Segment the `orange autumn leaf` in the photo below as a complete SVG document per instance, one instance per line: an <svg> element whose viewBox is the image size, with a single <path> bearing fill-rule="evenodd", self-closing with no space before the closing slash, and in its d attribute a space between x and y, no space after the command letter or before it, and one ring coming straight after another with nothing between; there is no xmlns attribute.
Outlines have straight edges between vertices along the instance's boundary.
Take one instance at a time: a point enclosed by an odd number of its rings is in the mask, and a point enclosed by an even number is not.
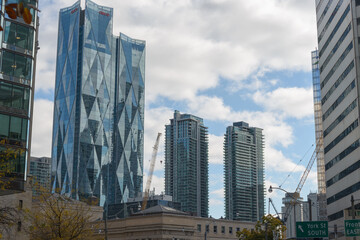
<svg viewBox="0 0 360 240"><path fill-rule="evenodd" d="M21 3L17 4L17 11L16 11L18 16L21 17L19 16L23 15L24 11L24 5L21 1Z"/></svg>
<svg viewBox="0 0 360 240"><path fill-rule="evenodd" d="M22 15L23 17L24 22L28 24L30 24L32 20L32 16L29 9L28 8L24 8L24 11Z"/></svg>
<svg viewBox="0 0 360 240"><path fill-rule="evenodd" d="M5 8L6 12L11 19L16 19L17 17L16 13L13 8L12 8L9 6L5 6Z"/></svg>

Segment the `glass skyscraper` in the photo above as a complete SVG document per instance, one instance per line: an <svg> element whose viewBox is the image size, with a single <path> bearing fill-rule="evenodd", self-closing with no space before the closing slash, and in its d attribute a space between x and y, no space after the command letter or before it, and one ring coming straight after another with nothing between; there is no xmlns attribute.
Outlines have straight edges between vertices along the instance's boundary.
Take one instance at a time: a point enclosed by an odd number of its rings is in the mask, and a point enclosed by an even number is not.
<svg viewBox="0 0 360 240"><path fill-rule="evenodd" d="M9 149L15 154L10 157L12 183L9 187L13 190L24 191L24 184L28 171L28 160L30 156L31 140L32 113L33 105L35 81L35 75L36 55L38 48L37 36L38 22L37 11L27 5L30 4L37 8L38 0L27 0L23 1L24 6L29 8L32 18L29 24L25 22L21 16L15 19L11 19L5 11L5 4L13 4L19 1L11 0L6 1L0 0L0 22L3 29L0 33L0 118L0 156Z"/></svg>
<svg viewBox="0 0 360 240"><path fill-rule="evenodd" d="M236 122L231 126L227 127L226 133L224 139L224 174L225 196L225 213L226 219L255 222L261 219L264 214L265 196L264 173L264 139L261 128L249 127L249 124L244 122Z"/></svg>
<svg viewBox="0 0 360 240"><path fill-rule="evenodd" d="M80 0L70 7L60 10L59 18L54 113L52 150L52 191L64 193L80 200L95 196L100 200L98 204L126 202L129 197L133 197L142 192L143 160L145 53L145 42L140 40L132 39L123 34L116 36L112 35L113 23L113 8L98 5L89 0L85 4L85 9L81 9Z"/></svg>
<svg viewBox="0 0 360 240"><path fill-rule="evenodd" d="M180 202L182 211L190 212L198 216L204 217L208 217L208 130L203 123L203 119L189 114L182 114L178 111L175 111L174 118L170 120L170 124L165 126L165 194L173 197L173 201Z"/></svg>

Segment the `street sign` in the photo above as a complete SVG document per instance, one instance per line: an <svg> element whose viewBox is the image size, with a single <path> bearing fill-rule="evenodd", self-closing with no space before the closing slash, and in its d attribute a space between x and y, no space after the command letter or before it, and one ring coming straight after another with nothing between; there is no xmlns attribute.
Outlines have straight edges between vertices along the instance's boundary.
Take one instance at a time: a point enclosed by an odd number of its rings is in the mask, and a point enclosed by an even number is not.
<svg viewBox="0 0 360 240"><path fill-rule="evenodd" d="M345 236L349 237L354 236L360 236L360 220L345 220L344 224L345 226Z"/></svg>
<svg viewBox="0 0 360 240"><path fill-rule="evenodd" d="M326 221L309 221L305 222L296 222L296 237L299 238L307 238L328 237L328 222Z"/></svg>

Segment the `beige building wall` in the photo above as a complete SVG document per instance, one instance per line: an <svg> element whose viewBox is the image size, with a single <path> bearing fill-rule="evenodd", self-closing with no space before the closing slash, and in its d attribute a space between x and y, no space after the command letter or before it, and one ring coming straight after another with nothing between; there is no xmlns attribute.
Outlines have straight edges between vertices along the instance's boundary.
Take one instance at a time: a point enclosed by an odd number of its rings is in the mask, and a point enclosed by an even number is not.
<svg viewBox="0 0 360 240"><path fill-rule="evenodd" d="M109 220L107 224L108 226L108 239L111 240L119 239L126 240L146 239L157 240L201 240L205 239L205 230L208 225L209 230L206 234L206 240L237 239L236 232L245 228L250 229L255 229L255 223L244 222L221 219L203 218L190 216L186 216L164 213L157 213L157 214L141 216L133 216L129 218L123 219Z"/></svg>

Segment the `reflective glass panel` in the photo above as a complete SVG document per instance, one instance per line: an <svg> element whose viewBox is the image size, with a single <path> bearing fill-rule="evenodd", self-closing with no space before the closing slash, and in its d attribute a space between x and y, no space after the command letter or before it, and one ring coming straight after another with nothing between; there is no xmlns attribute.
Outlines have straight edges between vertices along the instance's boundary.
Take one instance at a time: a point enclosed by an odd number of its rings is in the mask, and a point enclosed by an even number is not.
<svg viewBox="0 0 360 240"><path fill-rule="evenodd" d="M13 139L21 139L21 126L22 128L21 118L13 117L11 117L10 130L9 137Z"/></svg>
<svg viewBox="0 0 360 240"><path fill-rule="evenodd" d="M5 82L0 82L0 106L2 106L11 107L12 91L12 89L11 84L3 83Z"/></svg>
<svg viewBox="0 0 360 240"><path fill-rule="evenodd" d="M13 69L15 65L14 64L14 54L6 51L3 51L2 66L2 72L7 75L12 76L13 74Z"/></svg>
<svg viewBox="0 0 360 240"><path fill-rule="evenodd" d="M23 104L22 106L23 101L23 97L24 93L23 94L23 89L22 87L14 86L13 87L13 94L12 107L21 109L22 107L23 109Z"/></svg>
<svg viewBox="0 0 360 240"><path fill-rule="evenodd" d="M0 115L0 136L3 137L8 137L9 127L9 116L1 114Z"/></svg>

